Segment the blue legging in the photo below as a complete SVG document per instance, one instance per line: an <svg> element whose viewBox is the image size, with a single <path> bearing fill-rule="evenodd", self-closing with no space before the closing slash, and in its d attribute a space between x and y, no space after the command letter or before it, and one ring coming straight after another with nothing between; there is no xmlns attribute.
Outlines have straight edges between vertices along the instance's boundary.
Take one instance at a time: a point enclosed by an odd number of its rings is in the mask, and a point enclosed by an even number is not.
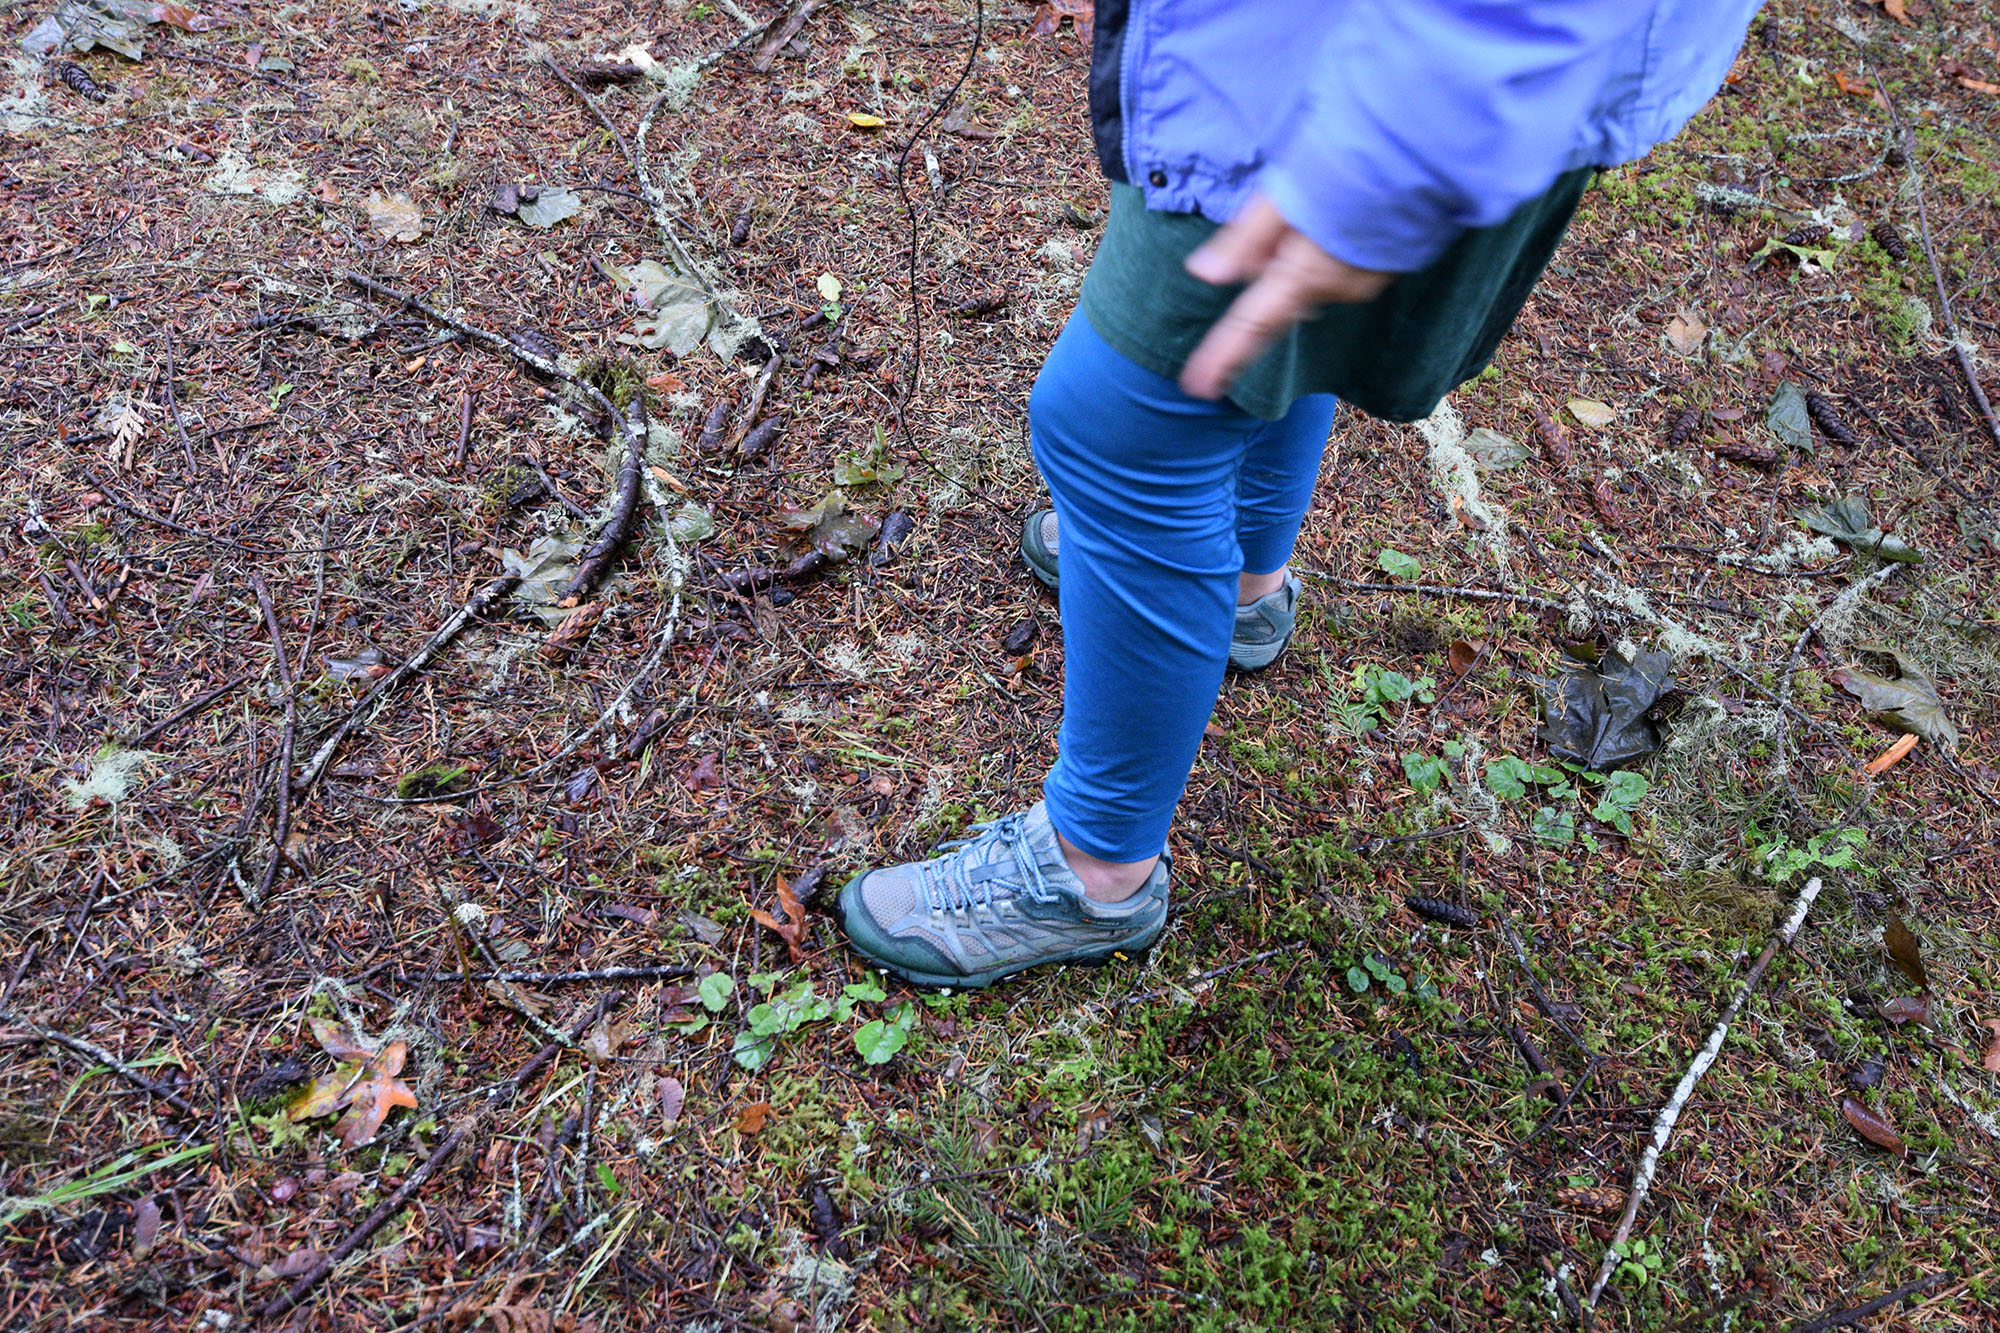
<svg viewBox="0 0 2000 1333"><path fill-rule="evenodd" d="M1239 573L1272 573L1287 563L1309 503L1336 406L1331 394L1301 398L1281 421L1265 422L1230 404L1191 399L1173 382L1130 361L1105 343L1080 312L1072 316L1040 372L1028 405L1033 451L1058 513L1061 614L1066 664L1059 758L1045 781L1045 799L1054 827L1076 847L1105 860L1132 863L1160 853L1220 687L1234 626Z"/></svg>

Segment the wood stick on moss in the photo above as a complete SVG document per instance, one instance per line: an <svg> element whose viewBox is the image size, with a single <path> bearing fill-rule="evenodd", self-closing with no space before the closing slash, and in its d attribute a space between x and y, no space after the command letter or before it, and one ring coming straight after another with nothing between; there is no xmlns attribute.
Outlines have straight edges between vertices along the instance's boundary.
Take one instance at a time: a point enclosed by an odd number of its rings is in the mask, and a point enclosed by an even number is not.
<svg viewBox="0 0 2000 1333"><path fill-rule="evenodd" d="M1808 881L1795 899L1790 915L1745 976L1734 997L1655 1121L1652 1135L1633 1178L1626 1207L1589 1292L1588 1301L1594 1307L1615 1270L1638 1213L1648 1195L1663 1151L1678 1119L1703 1075L1715 1063L1732 1023L1778 951L1789 944L1799 930L1821 890L1822 882L1817 876Z"/></svg>
<svg viewBox="0 0 2000 1333"><path fill-rule="evenodd" d="M403 1209L410 1197L446 1163L475 1126L490 1110L511 1097L564 1047L558 1042L549 1042L514 1076L488 1090L481 1104L459 1119L450 1132L392 1195L381 1203L295 1284L265 1305L261 1317L265 1322L275 1321L301 1302L330 1273ZM608 1010L623 999L623 991L612 991L598 1001L567 1035L571 1043L580 1039Z"/></svg>

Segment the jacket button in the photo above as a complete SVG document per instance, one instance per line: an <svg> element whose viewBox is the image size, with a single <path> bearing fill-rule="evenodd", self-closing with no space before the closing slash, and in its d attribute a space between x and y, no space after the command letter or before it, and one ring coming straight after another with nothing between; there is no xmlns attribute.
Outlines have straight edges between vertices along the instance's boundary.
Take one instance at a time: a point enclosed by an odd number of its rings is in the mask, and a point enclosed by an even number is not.
<svg viewBox="0 0 2000 1333"><path fill-rule="evenodd" d="M1155 169L1149 173L1148 179L1151 185L1157 188L1163 188L1167 186L1168 180L1166 173L1159 169Z"/></svg>

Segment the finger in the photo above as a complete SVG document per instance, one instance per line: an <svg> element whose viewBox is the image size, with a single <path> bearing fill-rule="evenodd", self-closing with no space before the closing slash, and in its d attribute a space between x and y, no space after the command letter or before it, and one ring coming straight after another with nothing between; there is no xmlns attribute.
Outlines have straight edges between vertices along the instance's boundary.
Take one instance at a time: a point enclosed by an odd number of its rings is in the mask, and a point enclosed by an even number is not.
<svg viewBox="0 0 2000 1333"><path fill-rule="evenodd" d="M1179 382L1183 391L1194 397L1212 400L1221 398L1238 374L1283 333L1299 322L1309 306L1293 275L1273 272L1251 284L1214 324L1184 364Z"/></svg>
<svg viewBox="0 0 2000 1333"><path fill-rule="evenodd" d="M1227 285L1251 281L1260 276L1291 228L1279 211L1266 197L1258 195L1228 223L1188 256L1184 265L1190 274L1213 285Z"/></svg>

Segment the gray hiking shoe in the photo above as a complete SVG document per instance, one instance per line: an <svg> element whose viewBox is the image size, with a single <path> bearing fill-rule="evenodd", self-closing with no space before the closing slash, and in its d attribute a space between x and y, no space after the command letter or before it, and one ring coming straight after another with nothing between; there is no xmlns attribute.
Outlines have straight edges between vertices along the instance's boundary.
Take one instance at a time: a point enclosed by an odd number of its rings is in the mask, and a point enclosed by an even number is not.
<svg viewBox="0 0 2000 1333"><path fill-rule="evenodd" d="M1295 628L1297 605L1303 590L1299 580L1288 572L1282 587L1250 605L1239 606L1228 659L1231 666L1242 671L1256 671L1271 665L1288 645ZM1032 513L1023 523L1020 545L1023 558L1031 573L1050 589L1059 589L1059 540L1057 514L1051 507Z"/></svg>
<svg viewBox="0 0 2000 1333"><path fill-rule="evenodd" d="M1169 864L1164 856L1144 887L1120 903L1092 902L1067 864L1042 801L1028 810L973 827L972 836L942 844L939 857L864 872L843 887L837 904L841 925L855 949L875 965L917 985L977 989L1038 965L1069 962L1103 964L1120 957L1142 957L1164 931Z"/></svg>

